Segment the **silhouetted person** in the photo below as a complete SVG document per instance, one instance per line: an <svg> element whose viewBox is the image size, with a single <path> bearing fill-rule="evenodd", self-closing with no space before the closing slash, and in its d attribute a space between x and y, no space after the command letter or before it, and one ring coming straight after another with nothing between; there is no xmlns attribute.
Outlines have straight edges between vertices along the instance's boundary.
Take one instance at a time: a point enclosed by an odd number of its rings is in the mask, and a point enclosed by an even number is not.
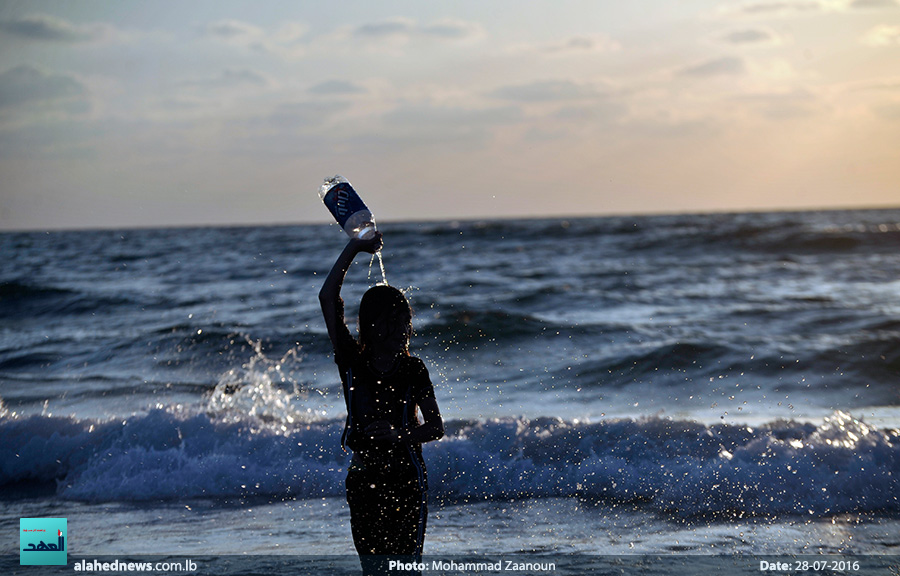
<svg viewBox="0 0 900 576"><path fill-rule="evenodd" d="M352 535L365 575L386 572L387 556L404 556L406 562L421 557L427 517L426 492L428 482L420 444L443 437L443 423L427 369L420 359L410 355L408 349L412 326L410 305L401 291L386 285L373 286L363 295L359 309L359 339L353 337L345 322L343 301L340 292L346 273L354 258L361 252L373 254L382 247L382 235L378 233L370 240L351 239L335 262L319 294L319 298L341 376L348 416L342 441L353 453L346 480L346 494L351 516ZM417 408L425 421L419 422Z"/></svg>

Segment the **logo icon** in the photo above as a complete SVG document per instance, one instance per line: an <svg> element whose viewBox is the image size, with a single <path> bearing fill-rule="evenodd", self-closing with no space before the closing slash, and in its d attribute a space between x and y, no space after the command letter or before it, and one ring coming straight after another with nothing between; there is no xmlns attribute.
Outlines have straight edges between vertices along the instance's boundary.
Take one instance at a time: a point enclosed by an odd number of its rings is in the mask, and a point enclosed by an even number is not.
<svg viewBox="0 0 900 576"><path fill-rule="evenodd" d="M20 565L67 565L67 518L20 518Z"/></svg>

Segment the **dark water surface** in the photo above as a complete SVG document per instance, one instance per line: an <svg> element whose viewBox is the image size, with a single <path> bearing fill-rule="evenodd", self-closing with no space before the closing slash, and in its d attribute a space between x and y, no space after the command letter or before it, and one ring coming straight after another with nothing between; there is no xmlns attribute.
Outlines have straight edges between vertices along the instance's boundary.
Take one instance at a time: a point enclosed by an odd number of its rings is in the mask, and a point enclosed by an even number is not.
<svg viewBox="0 0 900 576"><path fill-rule="evenodd" d="M591 506L632 506L660 522L650 531L664 539L679 531L668 523L712 516L726 532L747 516L791 524L800 516L824 522L861 514L891 522L900 506L900 210L382 224L387 279L407 291L416 311L413 351L428 363L448 429L447 438L425 448L434 499L447 516L474 514L474 503L581 501ZM82 506L87 518L105 505L162 506L172 523L171 507L189 498L204 501L340 502L347 459L338 446L344 407L316 294L344 240L335 226L0 233L0 481L10 519L28 507ZM382 278L377 266L359 257L345 285L349 317L364 289ZM769 552L783 537L757 531L749 550ZM435 521L436 541L450 551L468 551ZM864 551L896 544L896 539L868 535ZM576 547L571 536L550 536L540 546ZM342 511L322 522L343 534ZM497 536L500 549L517 541L508 533ZM825 550L845 549L830 541Z"/></svg>

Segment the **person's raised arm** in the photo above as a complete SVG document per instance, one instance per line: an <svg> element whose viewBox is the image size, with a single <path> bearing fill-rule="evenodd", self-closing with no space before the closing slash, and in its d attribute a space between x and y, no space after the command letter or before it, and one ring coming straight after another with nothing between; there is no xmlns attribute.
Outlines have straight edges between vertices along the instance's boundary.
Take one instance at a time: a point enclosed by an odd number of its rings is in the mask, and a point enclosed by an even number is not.
<svg viewBox="0 0 900 576"><path fill-rule="evenodd" d="M376 232L372 238L364 240L356 239L351 239L338 257L330 271L319 293L319 299L329 336L333 345L337 347L338 323L342 321L339 309L341 302L340 292L346 273L357 254L364 252L373 254L379 251L383 245L381 232Z"/></svg>

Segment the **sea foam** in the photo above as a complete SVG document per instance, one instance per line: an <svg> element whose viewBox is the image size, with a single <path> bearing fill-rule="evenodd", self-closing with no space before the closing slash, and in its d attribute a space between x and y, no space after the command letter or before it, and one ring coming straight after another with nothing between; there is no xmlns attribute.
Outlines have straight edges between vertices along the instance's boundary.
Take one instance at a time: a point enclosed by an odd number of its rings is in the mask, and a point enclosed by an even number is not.
<svg viewBox="0 0 900 576"><path fill-rule="evenodd" d="M800 515L822 517L846 513L892 514L900 510L900 430L879 430L839 411L818 425L778 420L755 428L725 424L710 426L696 422L659 418L605 420L593 423L564 421L558 418L463 420L447 421L447 437L424 448L432 499L451 502L552 497L578 497L594 501L638 503L671 515ZM0 414L0 485L50 485L63 500L130 502L195 498L239 498L302 499L341 496L349 457L339 446L343 423L339 418L275 424L270 419L224 417L206 410L170 407L109 421L56 416Z"/></svg>

